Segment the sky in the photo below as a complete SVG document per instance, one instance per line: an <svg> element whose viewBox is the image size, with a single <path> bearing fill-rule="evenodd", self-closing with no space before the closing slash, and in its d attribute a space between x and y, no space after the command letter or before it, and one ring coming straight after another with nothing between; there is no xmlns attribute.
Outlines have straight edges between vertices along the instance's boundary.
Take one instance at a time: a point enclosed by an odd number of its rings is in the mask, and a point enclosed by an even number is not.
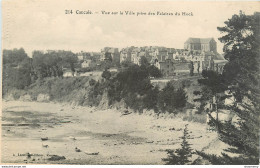
<svg viewBox="0 0 260 168"><path fill-rule="evenodd" d="M86 0L3 0L2 7L3 26L2 37L2 48L7 49L19 48L23 47L30 57L33 50L42 50L53 49L70 50L74 52L85 51L99 51L105 47L116 47L121 48L129 46L162 46L174 48L184 48L184 42L190 37L205 38L209 38L213 37L217 42L217 49L219 53L222 53L223 44L217 39L223 35L216 28L224 26L224 22L234 14L238 14L240 10L248 14L252 14L260 9L260 2L226 1L212 1L204 2L200 1L196 2L192 1L186 2L175 1L119 0L109 0L111 1L98 0L94 1ZM192 12L192 16L168 16L157 15L157 12L180 13L184 12L188 13ZM114 12L118 12L122 11L124 15L116 14L103 15L101 11ZM149 15L137 16L138 12L152 12L156 15ZM90 10L93 14L76 14L77 10L82 11L86 11ZM125 11L133 11L136 15L125 15ZM65 10L72 10L74 14L65 14Z"/></svg>

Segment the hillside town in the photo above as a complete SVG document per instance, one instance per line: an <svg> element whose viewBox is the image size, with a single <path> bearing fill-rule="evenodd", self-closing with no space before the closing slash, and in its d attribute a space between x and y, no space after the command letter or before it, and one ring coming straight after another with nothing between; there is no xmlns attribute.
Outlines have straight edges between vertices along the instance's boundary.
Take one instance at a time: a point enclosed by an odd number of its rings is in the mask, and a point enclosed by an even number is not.
<svg viewBox="0 0 260 168"><path fill-rule="evenodd" d="M81 69L87 69L90 71L95 67L100 66L102 62L107 63L112 62L114 65L118 65L123 62L131 62L140 66L141 62L141 58L145 57L150 64L153 65L159 69L163 75L163 77L168 78L182 74L188 74L192 65L194 69L194 73L200 74L203 70L213 70L219 73L222 73L224 65L227 62L222 55L217 52L217 43L214 38L188 38L184 44L184 48L182 49L169 48L156 46L152 46L136 47L134 46L123 48L120 51L119 48L108 47L104 47L100 52L83 52L76 53L78 60L78 65L76 69L76 76L82 76ZM73 76L69 71L63 74L66 76ZM117 69L116 66L111 66L111 69Z"/></svg>
<svg viewBox="0 0 260 168"><path fill-rule="evenodd" d="M2 96L1 137L2 141L1 162L19 164L35 164L120 165L255 165L259 165L260 77L259 69L260 59L259 55L260 49L260 11L248 16L242 10L227 20L223 17L218 23L214 17L230 16L227 6L218 6L220 12L214 13L208 13L211 4L204 13L211 15L206 18L199 17L194 13L193 23L187 24L192 20L181 20L178 31L173 29L178 25L165 18L156 17L146 24L142 24L146 20L139 16L120 25L118 21L124 18L114 17L112 21L107 18L103 20L83 18L77 21L75 25L71 21L64 25L59 23L70 16L53 21L56 28L62 28L52 33L50 27L38 43L29 33L19 37L22 32L4 31L16 38L15 43L23 38L22 44L5 45L13 43L11 39L6 42L2 52ZM34 20L33 29L27 29L30 33L41 27L39 20L47 24L50 18ZM218 52L220 48L217 42L223 43L223 54ZM56 33L67 30L67 34L63 32L55 38ZM31 40L33 44L27 45L25 40ZM20 18L20 23L31 24ZM11 26L20 27L10 20ZM142 26L147 32L139 30ZM76 29L77 25L81 25L81 29ZM150 36L146 42L145 36ZM18 10L19 5L13 7ZM5 16L10 19L11 14ZM180 31L186 32L184 36ZM136 23L133 28L131 23ZM219 37L217 33L224 35Z"/></svg>

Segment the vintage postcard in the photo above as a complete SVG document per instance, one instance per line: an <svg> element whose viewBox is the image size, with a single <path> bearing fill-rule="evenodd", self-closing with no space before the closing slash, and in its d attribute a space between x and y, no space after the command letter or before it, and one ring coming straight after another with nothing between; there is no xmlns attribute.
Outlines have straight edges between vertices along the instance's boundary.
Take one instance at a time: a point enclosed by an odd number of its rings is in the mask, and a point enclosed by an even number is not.
<svg viewBox="0 0 260 168"><path fill-rule="evenodd" d="M59 164L68 165L237 165L259 167L259 99L260 95L259 80L260 1L191 1L113 0L109 1L101 0L2 0L2 66L1 158L1 165L35 165L39 164L48 165Z"/></svg>

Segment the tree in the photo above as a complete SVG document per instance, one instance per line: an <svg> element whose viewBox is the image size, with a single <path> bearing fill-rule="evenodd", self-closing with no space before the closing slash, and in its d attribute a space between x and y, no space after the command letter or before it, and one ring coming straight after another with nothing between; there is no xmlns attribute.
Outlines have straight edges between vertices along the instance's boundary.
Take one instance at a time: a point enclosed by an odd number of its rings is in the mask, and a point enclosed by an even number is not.
<svg viewBox="0 0 260 168"><path fill-rule="evenodd" d="M74 77L75 67L75 63L79 62L78 61L78 59L76 55L70 51L61 51L58 53L61 57L62 59L62 63L64 67L69 66Z"/></svg>
<svg viewBox="0 0 260 168"><path fill-rule="evenodd" d="M105 52L105 59L111 62L112 62L112 56L110 52Z"/></svg>
<svg viewBox="0 0 260 168"><path fill-rule="evenodd" d="M183 88L180 88L176 90L174 86L169 81L159 94L159 99L158 103L159 109L163 111L164 112L166 111L170 113L175 113L177 108L178 109L185 107L186 101L187 103L187 98L186 93Z"/></svg>
<svg viewBox="0 0 260 168"><path fill-rule="evenodd" d="M189 139L190 135L189 137L187 125L186 123L183 135L181 138L182 139L181 148L178 149L174 151L175 150L167 150L168 156L168 158L161 159L166 162L167 165L183 165L187 164L191 162L191 161L188 159L192 157L192 153L193 153L191 148L191 144L188 143L187 139Z"/></svg>
<svg viewBox="0 0 260 168"><path fill-rule="evenodd" d="M157 106L158 98L159 90L158 86L155 87L150 89L147 93L143 100L144 107L148 109L154 109L156 113L158 110Z"/></svg>
<svg viewBox="0 0 260 168"><path fill-rule="evenodd" d="M200 98L196 99L194 99L195 102L198 101L200 102L200 106L199 110L200 114L203 110L204 112L204 107L209 103L213 105L214 103L215 107L214 109L215 109L217 113L217 121L218 119L218 109L219 103L227 96L220 96L220 93L223 93L227 88L227 86L225 80L222 75L212 70L203 70L202 73L202 79L198 79L198 83L202 85L202 87L201 91L194 91L195 96L196 95L200 95ZM218 130L218 125L216 122L216 126ZM210 115L210 113L207 114Z"/></svg>
<svg viewBox="0 0 260 168"><path fill-rule="evenodd" d="M31 59L28 57L23 48L18 49L8 50L3 50L3 92L7 92L10 89L16 88L17 89L23 89L31 84L31 72L32 74L31 65Z"/></svg>
<svg viewBox="0 0 260 168"><path fill-rule="evenodd" d="M21 67L17 69L10 67L6 67L5 69L4 67L4 72L2 72L6 75L3 75L3 91L6 92L10 89L14 88L19 89L23 89L31 84L31 82L30 69L26 67Z"/></svg>
<svg viewBox="0 0 260 168"><path fill-rule="evenodd" d="M197 71L199 75L200 73L200 62L197 62Z"/></svg>
<svg viewBox="0 0 260 168"><path fill-rule="evenodd" d="M189 65L190 71L190 76L193 76L194 74L194 64L192 60Z"/></svg>
<svg viewBox="0 0 260 168"><path fill-rule="evenodd" d="M178 88L175 94L175 108L181 108L185 107L187 101L187 97L186 93L184 89L184 87L179 87L181 88Z"/></svg>
<svg viewBox="0 0 260 168"><path fill-rule="evenodd" d="M77 58L75 54L70 51L49 51L48 53L44 53L41 51L33 51L32 60L32 65L34 70L35 78L38 79L42 79L46 77L62 77L63 75L63 68L70 68L72 72L73 75L75 71L75 63L77 63Z"/></svg>
<svg viewBox="0 0 260 168"><path fill-rule="evenodd" d="M258 12L253 15L246 15L240 11L238 15L236 14L226 21L224 27L218 27L218 30L226 34L220 38L220 41L224 43L225 58L229 61L224 67L223 76L227 85L229 86L229 90L235 98L235 103L231 105L227 105L225 108L238 116L239 120L236 126L231 122L222 123L212 118L213 122L218 123L219 127L219 136L220 140L228 144L230 147L224 151L239 154L235 158L226 153L222 153L222 156L210 155L203 152L198 152L202 157L209 160L213 164L236 164L250 165L252 164L259 165L259 118L260 108L259 104L260 100L259 80L259 51L260 41L259 34L260 26L259 28L260 16Z"/></svg>
<svg viewBox="0 0 260 168"><path fill-rule="evenodd" d="M4 49L3 52L3 64L9 64L9 66L11 66L15 67L19 65L24 59L28 58L28 56L25 52L23 48L17 49L16 48L12 50L8 50Z"/></svg>
<svg viewBox="0 0 260 168"><path fill-rule="evenodd" d="M150 65L146 57L144 56L142 56L140 61L140 65L146 67L148 67Z"/></svg>
<svg viewBox="0 0 260 168"><path fill-rule="evenodd" d="M111 76L111 72L106 69L107 70L103 71L102 76L104 78L107 80L109 80Z"/></svg>
<svg viewBox="0 0 260 168"><path fill-rule="evenodd" d="M124 61L122 61L121 64L123 68L127 68L133 65L135 63L130 62L132 61L126 60Z"/></svg>
<svg viewBox="0 0 260 168"><path fill-rule="evenodd" d="M109 104L113 103L115 101L120 101L123 99L127 106L136 110L142 111L144 107L143 100L153 87L148 77L149 77L148 71L145 67L136 65L137 64L132 64L128 67L121 70L116 76L111 79L110 79L109 83L108 92Z"/></svg>
<svg viewBox="0 0 260 168"><path fill-rule="evenodd" d="M184 57L180 57L180 61L182 62L186 62L186 59Z"/></svg>
<svg viewBox="0 0 260 168"><path fill-rule="evenodd" d="M89 82L90 87L91 86L94 86L96 83L97 82L93 79L92 78Z"/></svg>
<svg viewBox="0 0 260 168"><path fill-rule="evenodd" d="M158 100L159 109L163 111L161 112L169 111L167 112L173 113L175 109L174 103L175 99L174 101L175 96L174 95L175 89L173 85L172 85L168 82L166 85L159 94L159 102Z"/></svg>
<svg viewBox="0 0 260 168"><path fill-rule="evenodd" d="M141 67L144 71L148 71L147 72L150 77L154 77L157 78L162 77L162 74L158 68L153 65L150 65L150 64L145 56L142 56L140 62L141 66L140 64L140 69Z"/></svg>
<svg viewBox="0 0 260 168"><path fill-rule="evenodd" d="M162 77L162 73L161 72L158 68L153 65L149 65L151 66L148 66L147 70L148 69L149 76L151 77L158 78Z"/></svg>

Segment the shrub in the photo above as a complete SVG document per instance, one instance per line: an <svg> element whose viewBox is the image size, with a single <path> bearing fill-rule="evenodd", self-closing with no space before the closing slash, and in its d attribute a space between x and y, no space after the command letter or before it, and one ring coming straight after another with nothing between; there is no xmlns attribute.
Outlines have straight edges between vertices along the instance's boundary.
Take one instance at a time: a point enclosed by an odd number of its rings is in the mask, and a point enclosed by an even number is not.
<svg viewBox="0 0 260 168"><path fill-rule="evenodd" d="M192 150L190 146L191 144L188 143L187 139L189 139L189 137L187 125L185 125L185 127L183 135L181 138L182 138L181 148L178 149L174 151L175 150L167 150L168 156L168 158L163 158L162 160L166 162L167 165L184 165L192 162L188 159L192 157Z"/></svg>
<svg viewBox="0 0 260 168"><path fill-rule="evenodd" d="M151 84L149 79L148 78L149 75L147 71L144 66L132 65L130 63L129 67L125 68L110 80L109 79L108 86L108 92L109 104L111 104L117 101L118 102L122 100L123 99L128 107L132 108L136 110L142 111L143 107L143 100L146 96L153 86Z"/></svg>
<svg viewBox="0 0 260 168"><path fill-rule="evenodd" d="M158 103L159 109L163 112L176 113L177 111L177 109L181 109L185 107L187 101L187 97L183 87L179 88L176 90L174 86L169 82L167 84L162 90L159 94L159 99Z"/></svg>
<svg viewBox="0 0 260 168"><path fill-rule="evenodd" d="M107 80L111 77L111 72L110 72L106 69L107 70L103 71L102 76L104 78Z"/></svg>

